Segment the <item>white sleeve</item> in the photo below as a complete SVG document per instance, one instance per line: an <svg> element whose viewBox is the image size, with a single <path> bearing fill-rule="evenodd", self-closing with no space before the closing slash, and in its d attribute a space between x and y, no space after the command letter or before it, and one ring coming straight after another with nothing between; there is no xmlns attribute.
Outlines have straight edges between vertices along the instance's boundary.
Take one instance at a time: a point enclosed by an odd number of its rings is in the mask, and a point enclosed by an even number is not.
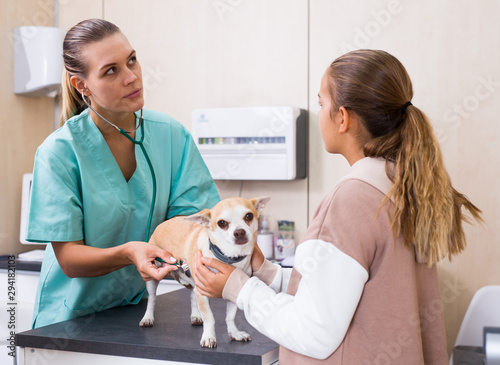
<svg viewBox="0 0 500 365"><path fill-rule="evenodd" d="M287 290L292 270L291 268L284 268L279 265L275 264L276 267L277 265L277 271L275 276L273 280L269 286L271 288L277 293L282 292L286 292Z"/></svg>
<svg viewBox="0 0 500 365"><path fill-rule="evenodd" d="M295 352L318 359L325 359L335 351L344 338L368 278L368 273L356 260L344 253L332 244L321 240L310 240L298 245L295 258L295 268L302 276L295 296L277 292L255 277L250 278L240 291L236 302L239 308L243 310L247 321L262 333L283 346ZM275 276L276 281L279 275L283 280L283 271Z"/></svg>

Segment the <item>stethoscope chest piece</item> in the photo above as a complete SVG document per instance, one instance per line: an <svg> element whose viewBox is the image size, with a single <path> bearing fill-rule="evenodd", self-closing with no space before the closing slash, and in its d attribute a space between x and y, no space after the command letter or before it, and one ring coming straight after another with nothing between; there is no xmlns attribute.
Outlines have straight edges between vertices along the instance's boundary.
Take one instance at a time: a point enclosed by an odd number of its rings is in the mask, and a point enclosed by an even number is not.
<svg viewBox="0 0 500 365"><path fill-rule="evenodd" d="M178 268L180 273L184 274L188 277L190 278L191 276L190 270L186 260L180 259L178 262Z"/></svg>

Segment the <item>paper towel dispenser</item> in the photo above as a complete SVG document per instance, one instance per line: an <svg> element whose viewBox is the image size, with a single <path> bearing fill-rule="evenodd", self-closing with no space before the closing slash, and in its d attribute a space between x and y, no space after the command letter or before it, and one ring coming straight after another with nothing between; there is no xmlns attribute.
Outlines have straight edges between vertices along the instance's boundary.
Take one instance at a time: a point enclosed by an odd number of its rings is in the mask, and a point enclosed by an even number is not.
<svg viewBox="0 0 500 365"><path fill-rule="evenodd" d="M199 109L192 111L192 134L196 144L214 180L292 180L306 177L306 115L305 110L288 106L278 107L222 108Z"/></svg>
<svg viewBox="0 0 500 365"><path fill-rule="evenodd" d="M38 26L23 26L14 29L14 93L37 97L42 96L50 96L54 97L60 89L63 69L62 49L62 45L65 35L65 31L59 28Z"/></svg>

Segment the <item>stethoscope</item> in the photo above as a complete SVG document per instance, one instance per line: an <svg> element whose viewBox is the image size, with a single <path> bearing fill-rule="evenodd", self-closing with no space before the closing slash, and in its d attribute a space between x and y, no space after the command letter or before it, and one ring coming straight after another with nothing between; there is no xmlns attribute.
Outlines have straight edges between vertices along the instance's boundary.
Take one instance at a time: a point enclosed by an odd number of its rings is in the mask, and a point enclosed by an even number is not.
<svg viewBox="0 0 500 365"><path fill-rule="evenodd" d="M147 162L148 166L150 170L153 184L152 201L147 226L147 228L144 240L146 243L149 239L149 234L151 226L156 197L156 179L154 170L148 154L147 153L143 145L144 135L143 118L143 110L142 108L138 127L133 131L129 132L117 126L98 113L86 100L84 94L84 90L82 90L81 95L83 102L104 121L114 128L120 133L130 140L133 144L139 145ZM171 265L177 266L180 272L189 277L192 277L186 260L181 259ZM129 134L135 131L141 127L141 139L138 141L130 136ZM158 257L155 259L161 262L167 264L165 261Z"/></svg>
<svg viewBox="0 0 500 365"><path fill-rule="evenodd" d="M156 196L156 179L154 170L151 162L149 156L146 151L143 144L144 137L143 116L143 109L141 109L141 113L139 122L139 126L133 131L129 132L117 126L98 113L86 100L84 94L84 90L82 90L81 95L83 101L88 107L104 121L114 128L120 133L130 140L133 143L140 146L141 149L146 160L151 174L153 186L151 207L150 210L145 237L144 241L147 242L149 240L149 236L155 204ZM131 137L129 134L130 133L134 132L141 127L141 137L139 141Z"/></svg>

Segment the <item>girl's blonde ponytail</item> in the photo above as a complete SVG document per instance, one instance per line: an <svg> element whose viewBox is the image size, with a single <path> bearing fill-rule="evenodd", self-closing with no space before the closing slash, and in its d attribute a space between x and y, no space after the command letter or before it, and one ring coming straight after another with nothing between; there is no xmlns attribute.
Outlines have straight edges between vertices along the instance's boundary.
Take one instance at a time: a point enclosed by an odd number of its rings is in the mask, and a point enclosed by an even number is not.
<svg viewBox="0 0 500 365"><path fill-rule="evenodd" d="M392 217L392 228L395 235L401 234L406 245L414 247L418 258L431 265L437 262L447 255L450 257L463 251L466 245L462 222L471 220L462 212L462 208L467 209L475 220L482 221L481 211L464 196L453 188L448 174L445 168L439 145L429 121L423 112L409 103L413 96L411 81L402 64L394 57L384 51L366 50L359 50L348 53L334 61L329 68L330 82L330 94L335 108L343 106L357 115L368 132L369 138L364 144L364 155L370 157L381 157L386 159L386 169L388 176L394 184L386 199L392 196L395 203L394 213Z"/></svg>

